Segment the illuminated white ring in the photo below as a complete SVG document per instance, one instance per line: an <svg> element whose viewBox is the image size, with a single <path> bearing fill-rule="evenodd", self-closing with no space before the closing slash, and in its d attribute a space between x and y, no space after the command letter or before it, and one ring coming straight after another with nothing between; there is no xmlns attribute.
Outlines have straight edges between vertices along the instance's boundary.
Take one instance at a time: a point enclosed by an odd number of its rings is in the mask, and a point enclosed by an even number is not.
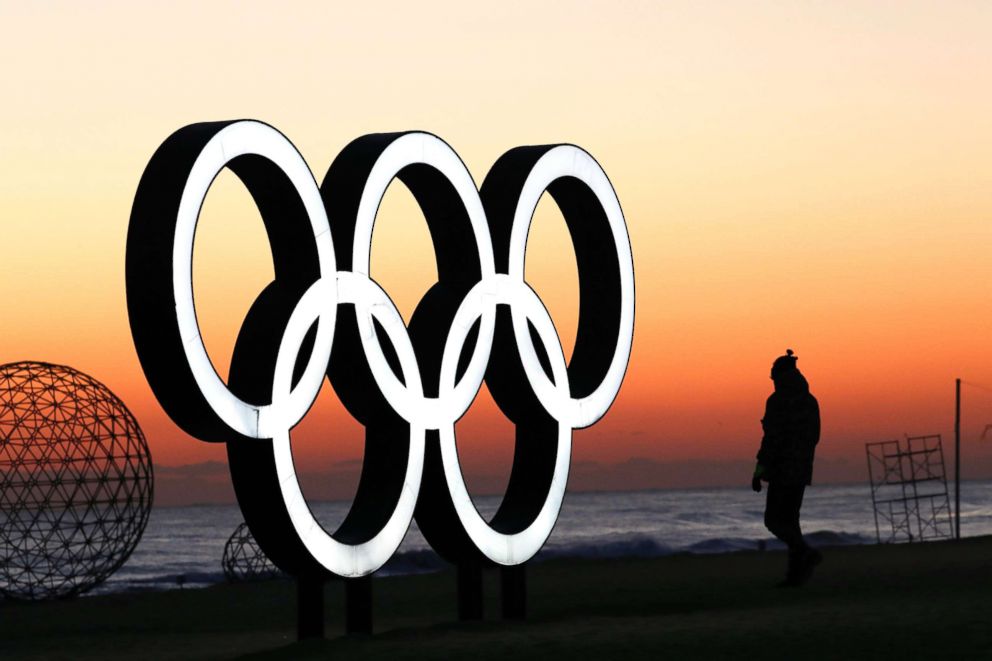
<svg viewBox="0 0 992 661"><path fill-rule="evenodd" d="M279 486L286 509L298 537L312 557L327 570L339 576L358 577L374 572L390 558L402 542L414 514L423 471L425 430L411 423L409 433L409 445L404 482L397 504L385 525L368 541L358 544L340 543L320 525L307 504L299 483L293 460L289 428L279 430L271 436ZM410 341L398 312L382 289L368 278L341 271L338 275L338 291L341 303L373 302L366 307L385 329L396 351L404 378L414 392L422 392L419 371ZM306 293L292 315L278 352L273 387L273 403L280 401L291 392L293 368L305 334L312 321L306 312L309 295L317 296L328 289L324 281L318 281ZM359 319L360 327L371 332L372 318ZM400 319L400 324L390 323L390 319Z"/></svg>
<svg viewBox="0 0 992 661"><path fill-rule="evenodd" d="M446 425L439 430L440 446L445 478L458 518L476 548L489 560L502 565L518 565L528 560L538 552L553 530L565 493L571 454L571 428L568 423L559 419L555 466L549 489L539 513L525 529L510 535L495 531L476 509L466 486L458 457L454 424ZM480 295L465 297L473 304L460 307L445 353L458 356L473 319L497 304L508 304L524 319L532 323L546 351L555 382L568 388L567 366L560 340L550 315L538 296L527 284L504 275L498 275L484 287L476 287ZM455 367L442 368L441 393L454 388Z"/></svg>
<svg viewBox="0 0 992 661"><path fill-rule="evenodd" d="M267 430L290 428L300 421L317 397L331 353L337 306L335 287L336 262L326 212L316 183L309 168L297 150L280 132L265 124L254 121L239 121L226 126L210 139L200 152L189 173L178 209L172 259L176 317L183 341L183 348L193 377L206 402L222 421L239 434L255 438L269 438ZM194 306L192 283L192 260L195 231L202 204L215 177L231 160L244 155L259 155L269 160L284 173L297 192L307 212L314 233L320 277L326 281L321 297L308 299L307 309L301 312L312 322L317 319L317 329L314 345L305 369L296 387L285 399L266 405L253 405L235 396L216 372L203 343Z"/></svg>
<svg viewBox="0 0 992 661"><path fill-rule="evenodd" d="M438 400L447 404L435 412L431 410L431 420L437 424L430 429L439 429L453 424L464 415L478 394L487 366L493 340L490 334L489 351L485 352L485 362L480 366L473 363L482 352L475 351L462 379L455 383L457 369L468 333L476 322L489 316L495 318L500 286L504 283L505 275L495 274L482 280L471 288L456 310L443 350L440 371Z"/></svg>
<svg viewBox="0 0 992 661"><path fill-rule="evenodd" d="M461 528L456 544L463 544L465 534L482 555L497 564L516 565L533 557L551 533L563 499L571 454L571 429L590 425L605 413L618 392L630 354L634 300L632 257L623 214L606 174L589 154L574 146L542 147L525 178L511 170L518 151L492 180L494 194L512 190L516 201L495 197L493 232L508 251L507 274L497 274L491 235L480 192L463 162L448 145L432 134L412 133L372 140L377 153L357 199L347 194L341 209L356 225L350 229L353 272L337 272L325 203L303 158L281 133L256 121L190 127L177 133L156 154L139 186L129 232L128 299L139 356L164 406L194 433L215 439L222 434L202 404L239 436L273 440L271 446L228 436L229 450L242 461L234 483L240 497L247 492L257 523L266 511L261 498L280 498L288 516L262 526L266 540L287 565L306 568L309 558L342 577L367 575L382 565L398 548L412 519L426 463L425 431L437 429L442 470L446 489ZM252 335L260 328L279 335L269 404L252 405L237 398L216 373L201 339L192 294L192 249L198 214L215 176L227 165L244 155L257 155L273 165L269 172L250 163L238 174L263 186L252 194L267 192L265 177L284 175L301 202L309 222L317 263L295 273L315 280L293 305L294 289L276 287L269 298L259 298L251 314L291 312L280 334L270 319L252 317L245 346L271 338ZM320 527L304 499L293 463L289 433L314 403L330 363L338 304L355 305L358 339L371 375L388 406L409 425L408 456L395 504L381 528L362 531L364 543L344 544ZM462 204L478 251L480 282L464 283L464 268L437 293L447 316L452 294L470 288L455 310L441 350L437 397L425 397L423 376L404 322L387 294L369 276L370 249L376 213L388 186L407 166L429 166L445 179ZM604 374L600 384L582 384L582 397L572 397L567 364L551 316L524 278L525 250L532 217L541 196L561 178L582 181L602 207L589 217L597 224L594 242L613 241L617 256L619 294L618 343L597 356L593 376ZM464 484L455 441L455 424L478 396L493 349L497 305L508 305L519 360L530 388L551 420L536 412L541 423L556 422L556 446L540 445L542 460L554 459L553 474L540 473L542 503L531 502L523 490L521 503L540 508L532 520L511 511L492 526L479 515ZM181 350L172 342L168 360L156 359L156 337L176 338L171 320L160 321L173 302L142 304L146 292L166 291L170 274ZM308 232L292 200L293 226L280 240L281 263L292 260L292 244ZM235 385L259 393L257 378L267 365L255 365L245 349ZM344 159L347 186L368 166L361 151ZM309 332L316 326L315 342L296 386L292 375ZM267 223L276 222L287 189L282 185L263 211ZM477 323L479 331L463 378L456 375L467 338ZM399 378L386 358L376 330L381 325L399 362ZM184 374L169 379L169 367L182 351L193 383ZM153 269L142 269L146 253L159 269L171 255L172 272L156 279ZM169 228L176 213L171 245L156 241L158 223ZM551 374L545 372L531 337L531 326L541 342ZM508 247L504 243L504 203L513 208ZM495 365L492 376L499 381L517 372ZM610 259L591 258L590 265L614 268ZM437 521L454 526L448 507ZM426 194L450 196L447 184ZM590 203L582 194L569 202ZM386 428L377 440L390 440ZM466 546L457 555L476 553Z"/></svg>
<svg viewBox="0 0 992 661"><path fill-rule="evenodd" d="M380 154L367 178L357 210L353 255L353 272L368 277L370 272L371 239L376 215L387 188L401 170L410 165L427 165L439 171L452 186L463 204L470 222L479 257L482 281L490 280L495 274L493 249L487 221L477 187L465 165L449 145L435 135L414 131L397 138ZM459 387L436 399L413 393L401 383L389 366L375 332L362 334L361 341L374 377L383 395L394 410L407 421L431 429L437 429L462 416L468 409L481 388L492 347L495 324L495 306L481 314L478 339ZM360 310L367 303L356 300L356 309Z"/></svg>
<svg viewBox="0 0 992 661"><path fill-rule="evenodd" d="M634 315L634 280L632 255L624 217L615 192L606 174L591 155L574 145L560 145L549 150L536 162L522 188L515 211L511 233L508 274L515 281L524 282L526 244L532 218L541 197L554 180L569 177L580 180L592 191L606 214L617 253L620 276L620 316L616 349L601 384L590 394L581 398L563 397L562 388L550 381L540 364L528 329L527 318L511 305L512 325L521 360L529 381L542 405L557 420L566 422L573 428L589 427L604 415L614 400L622 383L630 355Z"/></svg>

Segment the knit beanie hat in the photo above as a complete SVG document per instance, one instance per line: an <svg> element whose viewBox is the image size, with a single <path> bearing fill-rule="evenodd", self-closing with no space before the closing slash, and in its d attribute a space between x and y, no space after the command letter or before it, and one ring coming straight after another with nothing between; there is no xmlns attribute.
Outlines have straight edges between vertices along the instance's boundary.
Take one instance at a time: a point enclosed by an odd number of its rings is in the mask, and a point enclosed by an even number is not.
<svg viewBox="0 0 992 661"><path fill-rule="evenodd" d="M778 357L774 362L771 371L771 378L775 379L780 376L791 370L797 370L796 363L798 359L791 349L787 349L786 355Z"/></svg>

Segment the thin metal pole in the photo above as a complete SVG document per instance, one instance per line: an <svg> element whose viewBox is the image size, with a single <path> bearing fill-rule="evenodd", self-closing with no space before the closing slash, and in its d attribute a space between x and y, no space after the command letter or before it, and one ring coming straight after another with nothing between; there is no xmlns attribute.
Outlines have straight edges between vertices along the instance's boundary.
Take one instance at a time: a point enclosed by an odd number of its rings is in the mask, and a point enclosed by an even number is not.
<svg viewBox="0 0 992 661"><path fill-rule="evenodd" d="M960 508L960 432L961 410L961 378L955 380L955 391L956 395L955 408L955 533L956 539L960 539L961 535Z"/></svg>
<svg viewBox="0 0 992 661"><path fill-rule="evenodd" d="M866 451L869 476L871 484L871 491L877 538L877 542L881 544L880 528L878 518L879 510L876 495L876 488L872 466L872 455L871 448L878 444L866 444ZM885 473L884 458L882 471L883 469L882 483L884 484L886 477ZM884 456L884 447L882 452Z"/></svg>

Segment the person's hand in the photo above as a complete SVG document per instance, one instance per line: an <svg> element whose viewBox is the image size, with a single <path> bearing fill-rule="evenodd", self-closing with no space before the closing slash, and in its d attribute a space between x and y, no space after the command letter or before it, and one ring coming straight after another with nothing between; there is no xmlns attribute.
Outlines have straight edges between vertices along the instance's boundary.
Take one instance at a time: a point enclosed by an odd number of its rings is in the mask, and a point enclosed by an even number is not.
<svg viewBox="0 0 992 661"><path fill-rule="evenodd" d="M761 479L764 475L765 469L759 462L755 468L753 475L751 486L754 492L759 493L762 489Z"/></svg>

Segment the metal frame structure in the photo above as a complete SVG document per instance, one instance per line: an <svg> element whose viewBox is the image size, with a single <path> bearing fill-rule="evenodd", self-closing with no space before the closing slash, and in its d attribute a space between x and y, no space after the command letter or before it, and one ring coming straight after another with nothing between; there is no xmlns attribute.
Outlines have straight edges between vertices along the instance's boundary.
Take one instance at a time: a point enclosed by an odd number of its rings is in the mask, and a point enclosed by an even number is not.
<svg viewBox="0 0 992 661"><path fill-rule="evenodd" d="M90 589L110 576L128 559L146 527L153 499L153 467L147 442L135 418L120 399L98 381L70 367L36 362L19 362L0 366L0 594L13 599L42 599L70 597Z"/></svg>
<svg viewBox="0 0 992 661"><path fill-rule="evenodd" d="M268 558L258 545L248 528L247 524L243 522L235 530L224 546L222 560L222 567L226 580L230 582L242 582L266 580L285 576Z"/></svg>
<svg viewBox="0 0 992 661"><path fill-rule="evenodd" d="M866 443L866 451L878 543L912 542L954 537L954 527L948 492L941 435L929 435L889 441ZM882 533L883 522L889 524L891 531L884 539Z"/></svg>

